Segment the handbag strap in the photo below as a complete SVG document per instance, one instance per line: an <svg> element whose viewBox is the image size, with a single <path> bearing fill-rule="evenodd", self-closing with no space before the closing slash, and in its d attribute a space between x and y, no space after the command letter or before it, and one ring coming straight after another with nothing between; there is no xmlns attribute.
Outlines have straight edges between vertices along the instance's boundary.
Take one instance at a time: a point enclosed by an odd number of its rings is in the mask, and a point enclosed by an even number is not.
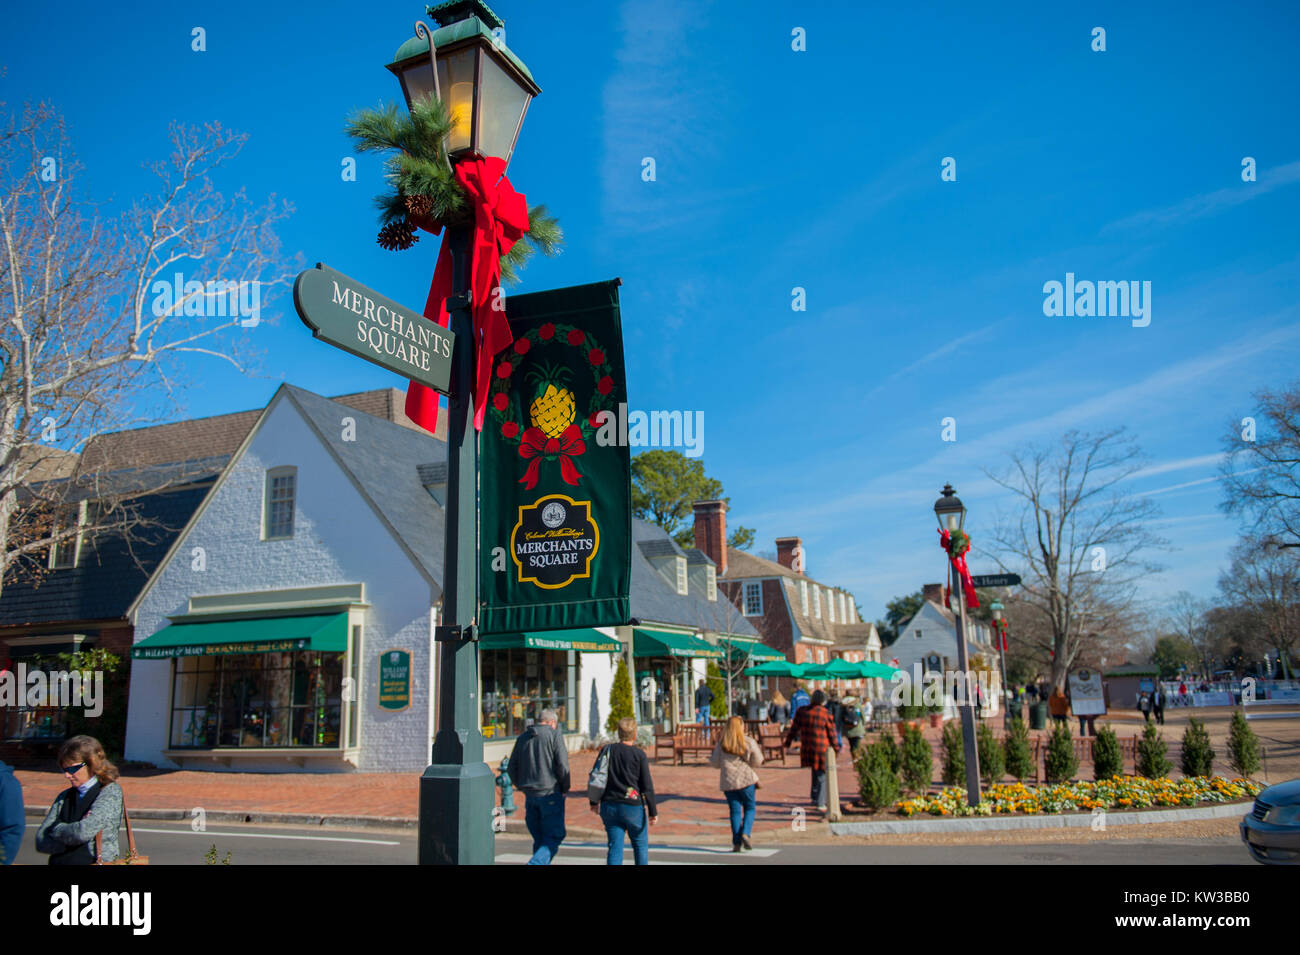
<svg viewBox="0 0 1300 955"><path fill-rule="evenodd" d="M123 814L125 818L127 831L128 851L128 858L132 858L137 855L137 851L128 811L124 801L123 804ZM95 834L95 846L96 864L102 864L102 830Z"/></svg>

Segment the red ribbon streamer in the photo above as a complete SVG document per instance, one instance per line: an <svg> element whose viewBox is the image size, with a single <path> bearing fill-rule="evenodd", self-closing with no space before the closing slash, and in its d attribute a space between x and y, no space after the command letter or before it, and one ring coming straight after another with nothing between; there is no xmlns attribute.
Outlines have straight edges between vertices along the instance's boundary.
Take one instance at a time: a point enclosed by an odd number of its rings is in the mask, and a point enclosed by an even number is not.
<svg viewBox="0 0 1300 955"><path fill-rule="evenodd" d="M508 252L529 228L526 200L504 176L505 162L498 157L461 160L454 172L472 202L475 221L470 247L470 276L473 301L473 342L475 362L474 401L474 429L482 431L494 357L514 341L504 311L492 307L500 284L500 257ZM445 234L423 315L447 329L450 325L445 299L452 293L451 254ZM437 425L438 393L412 380L409 385L404 409L411 420L432 433Z"/></svg>
<svg viewBox="0 0 1300 955"><path fill-rule="evenodd" d="M967 602L968 608L979 608L979 604L976 591L964 557L969 548L969 544L961 553L954 557L950 555L950 563L957 571L961 579ZM947 529L939 529L941 544L946 552L950 552L950 545L951 535Z"/></svg>
<svg viewBox="0 0 1300 955"><path fill-rule="evenodd" d="M524 477L519 480L530 491L536 486L540 461L545 457L559 457L562 477L568 485L577 485L582 476L570 459L570 456L581 456L586 450L580 427L575 424L568 427L558 439L548 438L540 428L534 427L528 428L521 437L519 456L530 460Z"/></svg>

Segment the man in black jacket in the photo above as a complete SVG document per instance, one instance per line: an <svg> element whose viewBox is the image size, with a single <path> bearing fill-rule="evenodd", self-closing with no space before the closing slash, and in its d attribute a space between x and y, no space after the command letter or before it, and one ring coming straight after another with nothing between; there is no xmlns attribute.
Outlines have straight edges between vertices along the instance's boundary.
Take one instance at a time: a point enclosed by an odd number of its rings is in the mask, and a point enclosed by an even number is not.
<svg viewBox="0 0 1300 955"><path fill-rule="evenodd" d="M508 762L507 771L514 785L525 793L525 821L533 840L533 855L528 865L549 865L567 834L565 823L565 793L570 789L570 773L563 734L558 729L558 718L555 710L542 709L539 722L527 728L517 739Z"/></svg>
<svg viewBox="0 0 1300 955"><path fill-rule="evenodd" d="M705 679L700 679L694 694L694 698L698 723L705 727L710 726L710 714L711 706L714 696L712 691L707 685Z"/></svg>

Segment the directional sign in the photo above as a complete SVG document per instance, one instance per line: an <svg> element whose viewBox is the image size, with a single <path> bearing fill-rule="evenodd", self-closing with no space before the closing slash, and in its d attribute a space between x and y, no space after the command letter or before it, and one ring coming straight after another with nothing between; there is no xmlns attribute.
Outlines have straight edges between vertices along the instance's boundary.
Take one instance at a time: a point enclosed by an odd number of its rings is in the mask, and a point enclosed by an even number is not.
<svg viewBox="0 0 1300 955"><path fill-rule="evenodd" d="M316 337L341 349L443 393L449 393L454 337L450 331L333 269L319 263L316 267L302 272L294 284L294 303L299 316Z"/></svg>
<svg viewBox="0 0 1300 955"><path fill-rule="evenodd" d="M977 588L1013 586L1021 583L1021 576L1014 574L998 574L994 575L972 575L973 584Z"/></svg>

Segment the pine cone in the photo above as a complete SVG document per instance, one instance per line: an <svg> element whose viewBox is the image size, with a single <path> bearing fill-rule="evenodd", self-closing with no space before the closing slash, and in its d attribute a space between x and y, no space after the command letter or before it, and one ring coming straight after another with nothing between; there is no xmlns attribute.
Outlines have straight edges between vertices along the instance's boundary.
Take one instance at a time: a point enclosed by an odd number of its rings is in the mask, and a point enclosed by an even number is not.
<svg viewBox="0 0 1300 955"><path fill-rule="evenodd" d="M421 194L408 194L403 197L405 206L410 216L417 219L427 217L430 213L432 209L432 202L429 197Z"/></svg>
<svg viewBox="0 0 1300 955"><path fill-rule="evenodd" d="M377 238L377 243L387 251L403 251L410 248L418 239L414 232L409 219L392 220L380 229Z"/></svg>

